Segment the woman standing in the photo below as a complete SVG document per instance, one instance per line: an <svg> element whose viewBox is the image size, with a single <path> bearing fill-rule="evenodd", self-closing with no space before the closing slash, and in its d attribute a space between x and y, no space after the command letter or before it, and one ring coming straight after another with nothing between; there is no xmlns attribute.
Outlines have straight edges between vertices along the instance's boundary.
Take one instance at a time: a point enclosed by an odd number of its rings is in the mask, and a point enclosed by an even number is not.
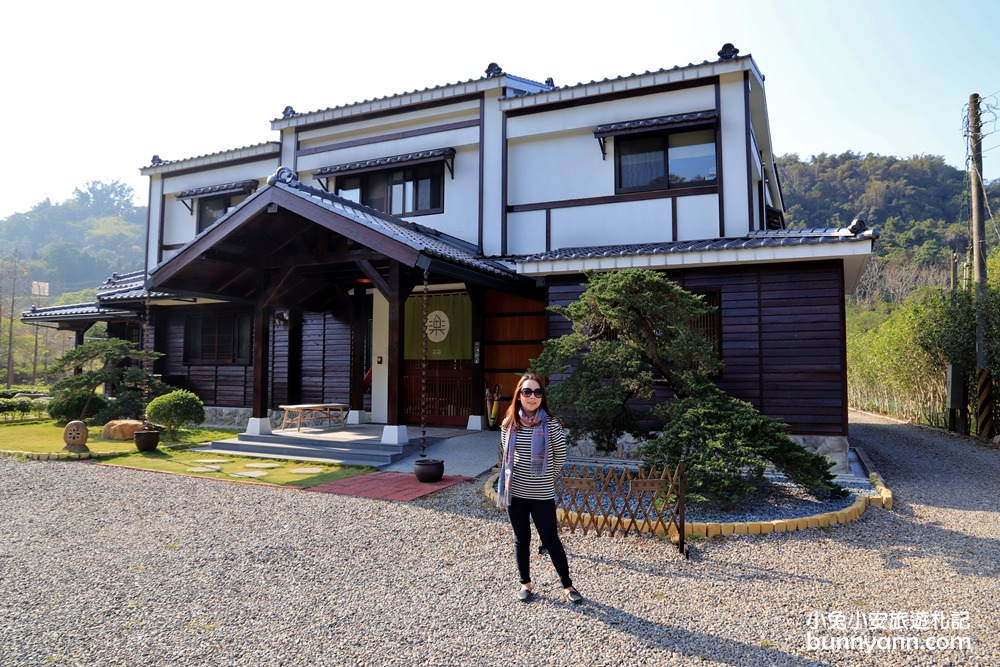
<svg viewBox="0 0 1000 667"><path fill-rule="evenodd" d="M541 378L533 374L525 374L518 382L513 400L501 424L502 467L498 483L497 506L507 511L513 529L516 560L521 587L516 596L522 602L529 602L533 595L530 573L530 525L533 520L544 549L548 551L568 599L579 604L583 598L572 584L566 554L558 534L555 504L555 481L565 461L567 452L564 432L560 421L548 413L545 392Z"/></svg>

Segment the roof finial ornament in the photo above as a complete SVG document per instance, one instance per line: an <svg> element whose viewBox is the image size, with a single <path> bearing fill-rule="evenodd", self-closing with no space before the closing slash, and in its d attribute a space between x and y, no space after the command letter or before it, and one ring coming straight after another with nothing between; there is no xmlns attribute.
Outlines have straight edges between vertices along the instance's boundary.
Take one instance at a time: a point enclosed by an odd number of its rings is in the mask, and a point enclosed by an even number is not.
<svg viewBox="0 0 1000 667"><path fill-rule="evenodd" d="M552 77L549 77L545 79L545 84L548 86L555 87L554 80Z"/></svg>
<svg viewBox="0 0 1000 667"><path fill-rule="evenodd" d="M164 161L161 159L159 155L153 155L151 161L151 165L153 166L157 166L163 164Z"/></svg>
<svg viewBox="0 0 1000 667"><path fill-rule="evenodd" d="M282 114L282 118L285 119L291 118L299 115L294 109L291 105L285 107Z"/></svg>
<svg viewBox="0 0 1000 667"><path fill-rule="evenodd" d="M503 75L504 73L501 67L497 63L491 62L485 71L487 78L493 78L498 77Z"/></svg>
<svg viewBox="0 0 1000 667"><path fill-rule="evenodd" d="M727 61L732 59L739 54L739 49L735 47L732 43L725 43L722 48L717 54L721 60Z"/></svg>
<svg viewBox="0 0 1000 667"><path fill-rule="evenodd" d="M296 172L285 166L280 166L272 176L268 177L267 181L268 185L273 185L279 182L295 187L299 183Z"/></svg>

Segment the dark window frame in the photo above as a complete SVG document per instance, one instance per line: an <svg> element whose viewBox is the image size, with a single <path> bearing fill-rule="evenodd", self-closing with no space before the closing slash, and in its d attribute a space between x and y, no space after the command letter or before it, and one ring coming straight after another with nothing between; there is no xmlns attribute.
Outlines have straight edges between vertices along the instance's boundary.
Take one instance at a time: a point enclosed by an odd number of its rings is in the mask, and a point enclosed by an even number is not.
<svg viewBox="0 0 1000 667"><path fill-rule="evenodd" d="M252 361L253 329L252 315L248 312L226 311L209 314L190 314L185 317L184 360L187 364L225 365L250 365Z"/></svg>
<svg viewBox="0 0 1000 667"><path fill-rule="evenodd" d="M718 359L722 359L723 348L722 327L721 289L701 289L697 290L690 290L692 294L701 296L706 305L714 306L714 310L697 317L690 318L688 322L689 329L699 332L712 344Z"/></svg>
<svg viewBox="0 0 1000 667"><path fill-rule="evenodd" d="M216 222L227 213L229 209L245 200L249 196L244 193L230 193L219 195L208 195L197 198L197 216L196 220L197 230L199 234ZM216 202L221 205L212 208L220 212L206 222L207 217L210 212L209 205Z"/></svg>
<svg viewBox="0 0 1000 667"><path fill-rule="evenodd" d="M338 175L335 180L333 193L392 215L401 216L416 216L440 214L444 212L445 180L445 161L435 161L426 163L350 174ZM397 207L393 196L401 191L404 197L403 204ZM409 185L409 196L405 196ZM407 200L413 204L407 206Z"/></svg>
<svg viewBox="0 0 1000 667"><path fill-rule="evenodd" d="M687 125L682 128L667 129L645 132L633 132L614 135L615 187L615 194L661 191L678 191L687 189L711 187L719 188L719 140L716 122L693 125ZM671 139L699 133L711 133L712 141L715 177L707 179L670 184L670 159ZM644 143L649 144L659 144L658 152L662 154L662 164L664 183L632 185L623 184L623 156L637 154L636 150L628 151Z"/></svg>

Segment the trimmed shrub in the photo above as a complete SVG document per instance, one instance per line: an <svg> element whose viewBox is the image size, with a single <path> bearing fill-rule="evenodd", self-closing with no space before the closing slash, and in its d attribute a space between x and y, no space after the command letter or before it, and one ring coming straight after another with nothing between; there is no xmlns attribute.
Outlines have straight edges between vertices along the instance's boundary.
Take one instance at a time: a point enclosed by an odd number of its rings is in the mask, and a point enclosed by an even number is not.
<svg viewBox="0 0 1000 667"><path fill-rule="evenodd" d="M95 415L107 406L107 400L101 395L88 393L65 393L49 400L46 407L49 415L58 422L66 423L70 421L81 419L85 420ZM84 411L86 405L86 413Z"/></svg>
<svg viewBox="0 0 1000 667"><path fill-rule="evenodd" d="M31 412L37 416L41 416L47 412L47 405L50 399L48 398L37 398L35 399L31 399Z"/></svg>
<svg viewBox="0 0 1000 667"><path fill-rule="evenodd" d="M200 398L190 391L184 390L177 390L153 399L146 408L146 416L149 421L166 427L168 440L176 440L178 428L186 424L199 424L205 420L204 405Z"/></svg>

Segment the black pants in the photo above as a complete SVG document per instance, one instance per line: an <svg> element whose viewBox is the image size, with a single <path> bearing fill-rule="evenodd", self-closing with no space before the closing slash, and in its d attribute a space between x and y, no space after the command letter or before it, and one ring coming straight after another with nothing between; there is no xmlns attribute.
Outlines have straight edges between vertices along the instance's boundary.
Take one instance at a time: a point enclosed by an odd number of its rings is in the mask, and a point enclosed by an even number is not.
<svg viewBox="0 0 1000 667"><path fill-rule="evenodd" d="M531 583L530 572L530 548L531 534L530 523L533 519L543 547L548 551L554 566L561 580L564 589L572 586L566 553L559 537L554 499L538 500L512 497L507 511L513 529L516 560L521 584Z"/></svg>

